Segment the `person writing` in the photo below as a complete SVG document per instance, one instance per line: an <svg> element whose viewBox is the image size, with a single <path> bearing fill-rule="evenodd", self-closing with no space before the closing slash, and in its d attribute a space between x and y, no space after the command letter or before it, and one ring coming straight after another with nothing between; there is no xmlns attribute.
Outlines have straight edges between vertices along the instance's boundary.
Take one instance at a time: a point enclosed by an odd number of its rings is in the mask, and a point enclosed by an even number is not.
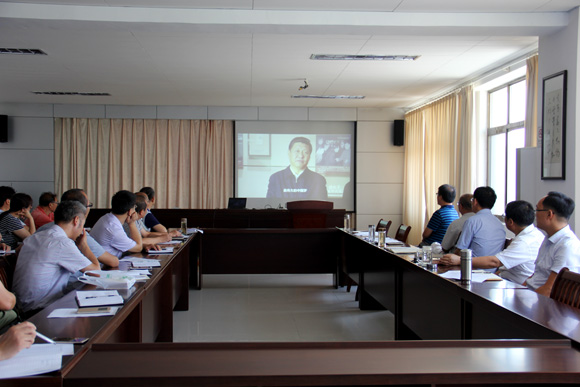
<svg viewBox="0 0 580 387"><path fill-rule="evenodd" d="M511 231L516 235L507 248L492 256L481 256L472 258L472 268L489 269L498 268L498 274L503 278L522 285L526 280L534 271L534 263L543 240L545 236L533 225L534 217L534 210L532 205L525 201L512 201L506 206L505 213L505 222L507 229ZM460 265L460 256L453 254L446 254L439 261L439 265Z"/></svg>
<svg viewBox="0 0 580 387"><path fill-rule="evenodd" d="M310 140L304 137L296 137L289 143L288 154L290 165L285 169L275 173L270 176L266 198L281 198L304 199L326 200L328 196L326 184L326 179L321 175L310 170L308 166L312 152L312 146Z"/></svg>
<svg viewBox="0 0 580 387"><path fill-rule="evenodd" d="M0 336L0 361L9 359L14 356L23 349L30 348L34 341L36 336L36 329L35 325L29 322L25 322L13 326L5 333Z"/></svg>

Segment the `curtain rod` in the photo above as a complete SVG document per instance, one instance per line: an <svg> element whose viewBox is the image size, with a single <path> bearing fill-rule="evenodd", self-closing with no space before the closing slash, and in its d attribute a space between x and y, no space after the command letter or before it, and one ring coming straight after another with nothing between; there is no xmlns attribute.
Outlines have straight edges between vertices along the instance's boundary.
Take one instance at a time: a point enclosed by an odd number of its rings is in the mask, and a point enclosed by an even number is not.
<svg viewBox="0 0 580 387"><path fill-rule="evenodd" d="M508 62L477 77L457 86L453 90L445 92L436 97L430 99L426 102L414 107L409 108L404 114L407 114L418 109L422 108L439 100L455 93L457 93L463 88L470 85L473 85L479 81L495 74L502 71L507 67L509 67L527 60L532 57L538 54L538 50L536 49L526 54L525 55Z"/></svg>

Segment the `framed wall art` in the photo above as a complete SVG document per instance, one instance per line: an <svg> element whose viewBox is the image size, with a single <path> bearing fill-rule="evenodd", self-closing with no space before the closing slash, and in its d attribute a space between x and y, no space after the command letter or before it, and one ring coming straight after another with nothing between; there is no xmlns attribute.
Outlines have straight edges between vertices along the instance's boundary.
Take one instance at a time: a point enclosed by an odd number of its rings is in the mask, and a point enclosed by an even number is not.
<svg viewBox="0 0 580 387"><path fill-rule="evenodd" d="M565 180L566 129L566 112L567 74L567 70L543 78L542 113L542 153L541 180Z"/></svg>

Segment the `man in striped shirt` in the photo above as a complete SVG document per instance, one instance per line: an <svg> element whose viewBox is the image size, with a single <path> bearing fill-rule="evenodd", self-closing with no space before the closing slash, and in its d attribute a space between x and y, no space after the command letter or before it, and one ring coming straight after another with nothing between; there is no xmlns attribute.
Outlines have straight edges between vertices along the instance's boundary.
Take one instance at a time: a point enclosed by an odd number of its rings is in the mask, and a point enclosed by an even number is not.
<svg viewBox="0 0 580 387"><path fill-rule="evenodd" d="M452 204L456 196L456 191L454 187L445 183L438 188L437 197L437 202L440 207L441 208L434 212L422 235L423 239L419 246L429 246L435 242L441 243L450 224L459 217Z"/></svg>

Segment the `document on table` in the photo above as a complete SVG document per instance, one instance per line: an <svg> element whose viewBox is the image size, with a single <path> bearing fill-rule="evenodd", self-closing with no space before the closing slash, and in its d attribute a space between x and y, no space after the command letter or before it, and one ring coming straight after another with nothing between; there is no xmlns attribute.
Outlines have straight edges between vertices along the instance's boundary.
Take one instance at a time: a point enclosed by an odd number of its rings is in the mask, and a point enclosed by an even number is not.
<svg viewBox="0 0 580 387"><path fill-rule="evenodd" d="M203 234L203 230L196 228L187 228L187 235L191 235L197 233L199 233Z"/></svg>
<svg viewBox="0 0 580 387"><path fill-rule="evenodd" d="M21 377L41 374L59 370L62 365L62 356L75 354L73 344L33 344L30 348L24 349L12 358L6 360L0 361L0 379L9 378Z"/></svg>
<svg viewBox="0 0 580 387"><path fill-rule="evenodd" d="M413 246L405 247L407 246L388 246L386 249L391 252L397 254L413 254L417 252L417 251L421 251L421 249Z"/></svg>
<svg viewBox="0 0 580 387"><path fill-rule="evenodd" d="M159 249L161 250L149 249L147 250L148 254L154 255L159 254L173 254L174 251L174 247L172 246L168 247L166 247Z"/></svg>
<svg viewBox="0 0 580 387"><path fill-rule="evenodd" d="M46 318L69 318L90 317L111 316L115 315L119 308L114 306L110 308L110 312L94 313L77 313L78 309L74 308L62 308L53 310Z"/></svg>
<svg viewBox="0 0 580 387"><path fill-rule="evenodd" d="M131 257L127 257L120 260L126 262L130 262L133 268L147 268L160 267L161 265L160 260L155 259L141 258Z"/></svg>
<svg viewBox="0 0 580 387"><path fill-rule="evenodd" d="M101 291L95 290L97 291L76 291L76 298L79 306L82 307L103 306L123 304L124 302L123 298L119 294L117 290L107 290Z"/></svg>
<svg viewBox="0 0 580 387"><path fill-rule="evenodd" d="M501 281L502 278L490 272L486 272L472 271L472 277L471 281L477 283L481 283L487 281ZM459 280L461 279L460 270L451 270L444 273L439 274L441 277L449 279Z"/></svg>

